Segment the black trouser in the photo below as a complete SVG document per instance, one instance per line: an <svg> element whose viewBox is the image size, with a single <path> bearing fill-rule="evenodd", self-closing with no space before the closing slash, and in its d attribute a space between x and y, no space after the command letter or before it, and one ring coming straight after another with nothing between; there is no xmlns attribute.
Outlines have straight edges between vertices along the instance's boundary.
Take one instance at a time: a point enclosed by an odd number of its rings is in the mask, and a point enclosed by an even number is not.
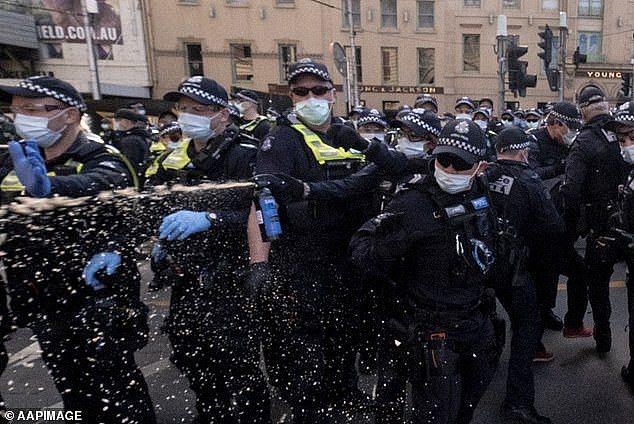
<svg viewBox="0 0 634 424"><path fill-rule="evenodd" d="M628 367L629 373L634 373L634 281L631 273L634 272L634 260L631 256L627 258L628 273L626 282L627 288L628 319L629 347L630 357Z"/></svg>
<svg viewBox="0 0 634 424"><path fill-rule="evenodd" d="M510 357L509 359L505 403L514 406L532 406L535 399L535 393L533 369L533 360L540 333L539 316L534 283L527 273L517 277L515 285L508 284L501 287L496 287L495 291L497 297L509 316L512 331Z"/></svg>
<svg viewBox="0 0 634 424"><path fill-rule="evenodd" d="M264 353L271 384L277 387L284 399L291 405L295 423L310 423L329 422L332 413L323 412L328 403L337 403L348 393L356 389L357 379L355 364L359 335L356 327L357 313L354 300L349 291L340 268L323 262L319 264L305 264L301 272L291 275L281 273L274 279L277 283L269 305L263 308L265 325Z"/></svg>
<svg viewBox="0 0 634 424"><path fill-rule="evenodd" d="M403 412L402 408L405 398L405 380L409 381L412 388L412 418L414 422L428 422L433 416L433 422L438 424L453 423L467 423L471 421L475 408L492 379L497 365L497 353L495 349L493 327L489 318L484 316L480 311L474 311L466 319L453 317L449 314L442 314L448 318L435 325L428 320L422 320L416 329L413 337L396 344L394 335L387 333L388 342L381 345L377 394L377 406L376 423L396 423L403 422ZM440 340L438 334L444 334L444 339ZM411 329L412 325L407 324L402 326Z"/></svg>
<svg viewBox="0 0 634 424"><path fill-rule="evenodd" d="M60 393L66 410L82 411L82 422L110 424L114 423L153 424L156 420L147 385L143 376L135 361L133 348L126 346L115 334L106 335L96 347L95 340L88 337L91 332L76 331L82 323L71 324L66 320L54 320L41 317L38 321L30 326L42 350L42 357L47 366Z"/></svg>
<svg viewBox="0 0 634 424"><path fill-rule="evenodd" d="M587 267L587 275L589 287L588 291L589 299L592 309L593 317L595 324L595 338L610 332L610 328L611 306L609 294L609 284L616 258L610 254L609 249L603 249L593 236L588 236L586 242L586 252L585 259Z"/></svg>
<svg viewBox="0 0 634 424"><path fill-rule="evenodd" d="M190 275L173 285L170 306L170 314L166 321L166 329L174 351L172 361L189 380L191 389L195 393L198 416L201 423L270 423L270 405L268 391L259 364L260 339L256 336L257 325L253 319L252 310L238 285L226 281L210 280L210 276L203 272L198 278Z"/></svg>

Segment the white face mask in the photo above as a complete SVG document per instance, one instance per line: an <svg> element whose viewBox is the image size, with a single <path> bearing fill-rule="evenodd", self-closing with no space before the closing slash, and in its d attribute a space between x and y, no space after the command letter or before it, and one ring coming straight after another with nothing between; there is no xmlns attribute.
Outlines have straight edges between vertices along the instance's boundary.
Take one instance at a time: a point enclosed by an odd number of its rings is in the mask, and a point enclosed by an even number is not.
<svg viewBox="0 0 634 424"><path fill-rule="evenodd" d="M634 145L630 145L625 147L621 147L621 155L625 161L629 164L634 164Z"/></svg>
<svg viewBox="0 0 634 424"><path fill-rule="evenodd" d="M532 122L528 122L527 120L526 124L526 128L529 129L535 129L539 127L539 121Z"/></svg>
<svg viewBox="0 0 634 424"><path fill-rule="evenodd" d="M32 116L21 114L16 114L14 123L17 134L26 140L35 140L40 147L45 148L51 147L53 145L61 138L63 132L66 128L66 126L57 131L52 130L48 128L49 119L54 119L61 115L64 111L64 110L50 118Z"/></svg>
<svg viewBox="0 0 634 424"><path fill-rule="evenodd" d="M463 119L472 120L471 114L465 113L461 113L456 115L456 119Z"/></svg>
<svg viewBox="0 0 634 424"><path fill-rule="evenodd" d="M488 125L487 121L481 120L474 120L474 124L475 122L482 130L486 131Z"/></svg>
<svg viewBox="0 0 634 424"><path fill-rule="evenodd" d="M325 99L309 98L309 99L299 102L295 106L295 111L302 119L302 120L311 125L318 126L326 122L329 118L331 105L329 101Z"/></svg>
<svg viewBox="0 0 634 424"><path fill-rule="evenodd" d="M407 137L400 137L397 143L396 150L403 153L408 157L414 157L421 156L425 154L425 146L429 141L420 141L414 142L410 141Z"/></svg>
<svg viewBox="0 0 634 424"><path fill-rule="evenodd" d="M564 143L568 146L572 145L578 133L577 131L569 130L563 138Z"/></svg>
<svg viewBox="0 0 634 424"><path fill-rule="evenodd" d="M474 174L467 175L461 174L451 174L440 168L437 162L435 164L435 171L434 176L440 188L444 191L450 194L454 194L466 191L470 189L472 184L472 179Z"/></svg>
<svg viewBox="0 0 634 424"><path fill-rule="evenodd" d="M248 107L248 103L247 105L246 102L242 102L240 103L236 103L235 106L241 114L244 114Z"/></svg>
<svg viewBox="0 0 634 424"><path fill-rule="evenodd" d="M184 135L196 141L207 141L213 137L215 132L213 128L211 128L212 119L219 115L220 111L211 117L204 116L187 113L180 113L178 119L178 123L181 128Z"/></svg>
<svg viewBox="0 0 634 424"><path fill-rule="evenodd" d="M368 141L370 142L374 140L372 139L377 139L382 142L384 142L385 134L383 133L362 133L364 134L359 134Z"/></svg>

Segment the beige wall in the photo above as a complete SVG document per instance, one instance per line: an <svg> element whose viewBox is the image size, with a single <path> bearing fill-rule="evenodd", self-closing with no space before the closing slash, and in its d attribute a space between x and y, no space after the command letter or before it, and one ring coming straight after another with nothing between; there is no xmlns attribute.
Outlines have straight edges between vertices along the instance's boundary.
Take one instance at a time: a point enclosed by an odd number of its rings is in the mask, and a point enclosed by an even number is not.
<svg viewBox="0 0 634 424"><path fill-rule="evenodd" d="M398 0L397 29L380 28L381 13L380 0L361 0L361 29L357 31L356 44L362 48L363 85L381 86L381 47L398 47L398 86L418 86L417 47L435 48L435 87L442 87L444 94L436 94L442 110L452 110L456 97L467 95L475 98L490 97L497 101L497 64L494 49L498 15L504 13L508 18L509 34L520 34L522 44L530 46L528 52L522 59L529 61L528 72L538 75L538 85L524 98L515 98L507 90L506 101L519 101L522 108L534 107L537 102L556 101L559 93L549 91L545 75L540 73L538 34L548 23L558 36L559 10L567 10L570 32L568 47L566 98L572 100L579 89L589 83L600 85L610 97L615 97L621 83L621 79L601 79L576 76L571 62L579 30L597 30L603 33L603 52L607 63L585 65L579 69L629 70L629 58L633 55L634 0L605 0L603 19L577 18L577 0L559 0L555 9L542 9L543 0L522 0L520 9L502 9L502 0L481 0L481 8L466 8L462 0L435 1L435 25L433 29L417 29L417 6L415 0ZM348 31L342 27L341 11L308 1L297 1L291 6L276 6L276 0L246 0L242 1L204 0L175 1L147 0L154 55L154 96L159 97L165 92L174 88L185 75L184 41L199 41L202 45L205 75L217 80L227 88L237 85L267 92L270 84L280 84L277 45L282 42L296 43L299 57L322 57L329 67L336 84L343 84L343 79L336 70L328 46L333 41L349 45ZM251 43L255 76L253 81L236 83L232 79L229 43ZM464 72L462 62L462 37L464 33L480 34L480 72ZM361 93L360 97L368 106L381 108L384 100L396 101L410 105L417 94L391 93ZM340 92L338 112L343 113L344 94ZM340 9L341 0L326 0L330 4Z"/></svg>

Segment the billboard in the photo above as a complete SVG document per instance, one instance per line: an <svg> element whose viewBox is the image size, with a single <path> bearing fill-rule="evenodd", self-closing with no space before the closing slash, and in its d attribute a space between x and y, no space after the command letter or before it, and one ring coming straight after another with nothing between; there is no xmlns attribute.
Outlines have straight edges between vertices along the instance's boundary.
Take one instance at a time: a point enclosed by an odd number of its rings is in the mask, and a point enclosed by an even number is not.
<svg viewBox="0 0 634 424"><path fill-rule="evenodd" d="M59 43L63 42L74 43L85 43L87 35L84 25L84 18L82 12L81 0L32 0L32 8L36 21L37 38L42 42ZM98 0L98 13L90 14L92 30L91 35L94 41L99 45L123 44L123 39L121 31L121 24L119 0Z"/></svg>

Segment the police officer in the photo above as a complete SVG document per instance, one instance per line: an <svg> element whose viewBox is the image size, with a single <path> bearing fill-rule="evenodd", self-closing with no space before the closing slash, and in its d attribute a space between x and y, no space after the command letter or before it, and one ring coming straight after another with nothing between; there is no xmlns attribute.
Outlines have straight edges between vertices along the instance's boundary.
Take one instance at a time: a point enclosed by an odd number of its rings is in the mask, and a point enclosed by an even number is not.
<svg viewBox="0 0 634 424"><path fill-rule="evenodd" d="M428 94L422 94L415 99L414 108L421 108L432 112L438 115L438 103L436 98Z"/></svg>
<svg viewBox="0 0 634 424"><path fill-rule="evenodd" d="M121 108L116 111L114 115L114 133L111 141L112 145L125 155L134 167L138 176L142 181L145 171L149 156L150 139L151 135L147 129L148 123L148 119L146 115L139 113L132 109Z"/></svg>
<svg viewBox="0 0 634 424"><path fill-rule="evenodd" d="M23 245L14 246L11 237L5 250L10 254L5 256L11 307L20 324L29 326L38 339L44 360L61 395L66 410L80 410L85 421L97 423L127 422L134 423L155 423L152 404L144 378L134 359L134 351L142 347L146 341L135 337L141 329L127 322L128 314L134 314L143 326L148 311L138 298L140 276L132 259L121 262L116 276L126 283L109 287L115 303L108 316L113 322L126 322L114 334L105 324L87 320L84 311L96 312L98 293L83 283L81 261L104 248L94 233L89 237L81 237L92 230L94 225L102 225L115 233L121 224L119 218L114 222L103 222L102 216L88 227L82 229L81 222L72 221L74 236L64 236L63 245L56 246L56 239L49 239L34 251L28 244L30 258L16 256ZM0 86L2 99L10 100L17 131L26 143L12 142L9 146L10 158L0 165L0 186L4 200L22 194L42 198L56 195L74 197L93 195L102 191L132 185L136 175L117 151L104 144L88 140L80 130L80 117L87 107L77 90L68 83L52 77L29 77L15 86Z"/></svg>
<svg viewBox="0 0 634 424"><path fill-rule="evenodd" d="M388 124L384 115L376 110L373 109L360 116L357 124L359 135L369 140L378 140L382 142L386 142L386 133L389 129Z"/></svg>
<svg viewBox="0 0 634 424"><path fill-rule="evenodd" d="M249 90L241 90L232 96L235 105L239 111L245 123L240 126L241 131L259 140L263 140L270 130L270 123L268 117L263 115L260 115L258 111L259 103L259 99L256 92Z"/></svg>
<svg viewBox="0 0 634 424"><path fill-rule="evenodd" d="M352 239L350 249L353 262L368 272L389 277L400 287L402 315L393 319L391 363L393 375L405 374L412 385L413 421L422 422L432 419L437 423L469 422L478 402L492 378L497 363L491 322L480 308L480 299L494 260L495 220L487 194L488 188L480 183L478 177L485 169L486 142L480 127L468 120L460 119L448 123L441 132L435 154L434 177L415 176L402 188L383 214L365 223ZM380 422L401 422L403 416L398 404L383 405L380 401L382 394L403 388L392 388L386 375L385 384L377 388Z"/></svg>
<svg viewBox="0 0 634 424"><path fill-rule="evenodd" d="M263 242L253 209L249 222L249 239L252 268L251 281L256 290L276 292L272 305L264 309L278 314L269 319L268 337L274 340L265 340L265 357L271 382L291 405L295 423L315 423L327 421L329 412L323 412L327 405L342 407L364 400L356 387L357 380L355 370L356 344L349 341L355 337L355 314L350 305L356 302L348 291L356 287L349 278L355 278L346 262L346 251L350 235L359 224L364 210L363 199L327 199L323 201L302 200L309 194L300 189L300 201L284 206L280 212L285 235L273 244ZM336 134L344 127L354 133L352 128L343 124L331 125L331 108L336 99L335 89L326 65L304 58L289 67L289 88L294 107L292 113L278 120L275 128L262 143L257 157L256 174L287 174L308 184L347 176L363 165L362 156L335 147ZM267 290L262 288L266 281L266 272L273 272L275 284Z"/></svg>
<svg viewBox="0 0 634 424"><path fill-rule="evenodd" d="M541 122L542 116L539 110L533 108L526 111L525 120L526 118L526 130L528 131L533 130L539 128Z"/></svg>
<svg viewBox="0 0 634 424"><path fill-rule="evenodd" d="M566 162L565 178L562 187L565 207L564 216L566 227L570 240L574 241L580 235L587 234L585 260L588 268L589 296L595 324L594 331L597 352L602 355L611 350L611 344L609 282L613 269L613 260L604 254L603 245L598 240L607 230L609 212L613 202L617 199L618 186L624 179L624 164L620 154L619 145L614 134L607 131L602 127L611 119L608 103L602 91L594 86L583 89L579 95L578 103L584 124L574 142ZM585 223L579 225L583 209Z"/></svg>
<svg viewBox="0 0 634 424"><path fill-rule="evenodd" d="M629 338L629 348L630 356L629 363L622 367L621 375L634 393L634 331L630 330L634 327L634 282L632 274L634 270L634 252L631 248L634 234L634 102L625 102L616 113L614 121L608 121L605 125L606 130L614 132L619 143L622 156L627 165L628 175L625 183L620 190L621 194L619 212L612 220L612 224L619 235L625 233L625 243L622 244L624 256L628 267L627 286Z"/></svg>
<svg viewBox="0 0 634 424"><path fill-rule="evenodd" d="M534 407L535 386L532 366L539 335L539 318L535 286L527 267L529 249L542 246L563 230L563 223L551 200L548 191L534 171L528 165L529 138L520 128L514 127L503 130L497 139L497 161L487 168L491 197L500 225L501 238L498 242L498 255L493 283L497 297L509 315L512 328L511 351L508 369L507 390L502 413L523 423L551 423L549 419L538 414Z"/></svg>
<svg viewBox="0 0 634 424"><path fill-rule="evenodd" d="M516 119L514 115L513 110L509 109L506 109L500 116L500 121L505 125L503 126L510 127L516 125Z"/></svg>
<svg viewBox="0 0 634 424"><path fill-rule="evenodd" d="M456 119L472 119L475 108L474 104L472 99L468 97L461 97L456 100L454 110L455 108L455 115Z"/></svg>
<svg viewBox="0 0 634 424"><path fill-rule="evenodd" d="M195 394L199 423L265 423L270 421L268 392L259 367L259 339L240 276L246 251L245 228L248 211L247 205L244 210L211 209L204 211L181 210L164 217L159 228L159 238L185 275L173 284L169 313L165 327L174 351L172 361L186 375ZM237 127L229 125L228 100L226 90L214 80L199 75L187 79L179 85L177 90L164 95L164 100L175 102L178 115L178 123L188 140L163 154L148 172L149 182L154 185L181 182L192 185L207 181L245 180L251 177L257 148L240 137ZM177 243L187 238L188 244Z"/></svg>
<svg viewBox="0 0 634 424"><path fill-rule="evenodd" d="M535 279L540 306L542 323L547 328L558 331L564 329L564 337L590 337L593 331L582 324L587 306L587 283L585 266L573 243L563 238L559 238L560 247L556 253L552 254L552 246L553 240L545 242L544 247L535 247L531 253L531 271ZM565 164L572 142L581 126L581 116L576 106L567 102L561 102L554 105L545 120L545 126L529 132L531 136L531 146L529 154L529 164L545 183L559 212L563 215L563 201L561 197L560 188L564 178ZM551 309L555 306L559 274L567 275L568 309L564 323ZM540 343L537 359L544 360L553 357Z"/></svg>

